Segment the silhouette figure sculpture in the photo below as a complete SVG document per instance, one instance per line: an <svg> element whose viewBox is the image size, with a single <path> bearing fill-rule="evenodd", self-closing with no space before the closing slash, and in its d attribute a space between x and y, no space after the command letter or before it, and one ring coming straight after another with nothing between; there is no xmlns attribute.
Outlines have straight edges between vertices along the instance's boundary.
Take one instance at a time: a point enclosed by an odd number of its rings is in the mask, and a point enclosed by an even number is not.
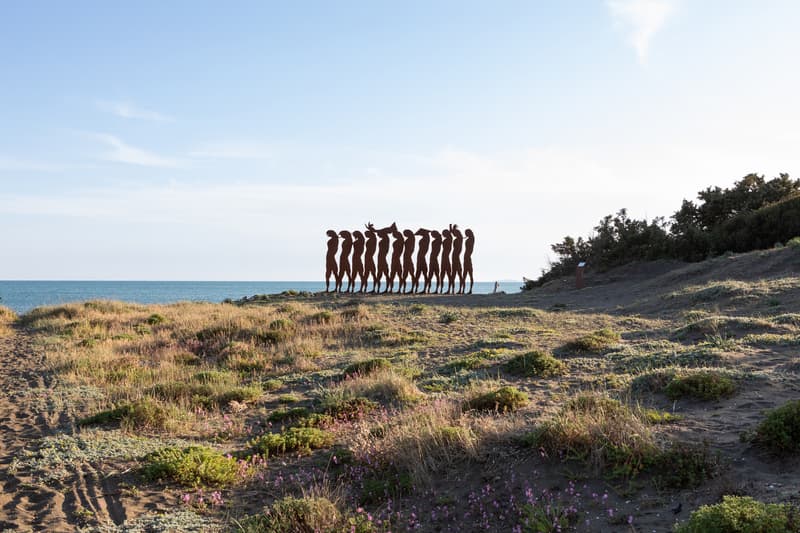
<svg viewBox="0 0 800 533"><path fill-rule="evenodd" d="M353 279L350 262L350 256L352 248L352 236L350 232L345 230L341 230L338 235L342 238L342 243L339 264L339 270L336 287L337 292L341 292L343 279L346 274L348 278L348 288L352 284Z"/></svg>
<svg viewBox="0 0 800 533"><path fill-rule="evenodd" d="M404 244L403 235L397 228L396 224L392 224L392 236L394 239L392 246L391 267L389 277L389 283L387 287L383 292L393 292L394 286L394 280L396 276L400 279L403 271L402 258Z"/></svg>
<svg viewBox="0 0 800 533"><path fill-rule="evenodd" d="M355 292L355 287L357 282L360 278L362 287L366 284L366 280L362 258L365 246L365 237L361 231L356 230L352 232L353 238L352 265L352 287L348 286L349 293Z"/></svg>
<svg viewBox="0 0 800 533"><path fill-rule="evenodd" d="M390 269L388 261L388 256L390 244L389 236L392 232L397 230L395 222L392 225L377 231L379 239L378 247L377 282L373 288L373 292L379 292L381 280L385 275L386 283L386 287L388 288Z"/></svg>
<svg viewBox="0 0 800 533"><path fill-rule="evenodd" d="M398 292L408 294L413 292L413 282L414 272L413 253L415 248L416 240L415 233L407 229L402 232L405 237L403 252L403 268L398 289ZM411 290L406 291L408 278L412 278L412 285Z"/></svg>
<svg viewBox="0 0 800 533"><path fill-rule="evenodd" d="M464 295L465 284L466 278L469 277L469 290L467 294L472 294L474 282L473 275L472 255L474 248L474 232L470 229L466 229L464 232L465 237L464 248L463 273L461 284L460 293ZM495 287L495 292L497 292L497 287Z"/></svg>
<svg viewBox="0 0 800 533"><path fill-rule="evenodd" d="M448 294L453 282L453 277L451 265L451 253L453 242L452 236L450 230L446 229L442 231L442 250L441 267L440 269L442 282L438 292L442 293L442 289L444 286L444 282L448 281L448 286L447 290Z"/></svg>
<svg viewBox="0 0 800 533"><path fill-rule="evenodd" d="M360 289L362 293L366 292L367 286L370 276L372 277L373 287L373 293L375 290L377 279L377 271L374 257L377 246L377 235L374 227L370 222L366 226L367 229L364 233L366 237L365 253L364 258L364 277Z"/></svg>
<svg viewBox="0 0 800 533"><path fill-rule="evenodd" d="M440 232L436 230L432 230L430 234L432 238L431 243L431 248L430 259L428 267L428 273L425 284L425 292L430 294L431 290L432 279L436 277L436 288L433 292L438 292L442 279L439 260L442 247L442 236Z"/></svg>
<svg viewBox="0 0 800 533"><path fill-rule="evenodd" d="M416 266L416 270L413 277L412 288L412 292L424 293L429 284L431 278L428 264L426 259L430 243L430 230L419 228L415 234L420 236L420 240L417 253ZM423 285L420 290L420 278L423 277Z"/></svg>
<svg viewBox="0 0 800 533"><path fill-rule="evenodd" d="M325 277L326 281L326 292L330 292L330 285L331 275L334 278L335 288L338 277L337 259L338 243L338 234L333 230L327 230L326 234L327 234L329 238L327 242L326 269Z"/></svg>
<svg viewBox="0 0 800 533"><path fill-rule="evenodd" d="M455 282L453 281L451 294L455 294L457 292L460 294L463 289L464 281L461 259L461 254L463 247L463 236L461 232L455 224L450 225L450 230L453 237L453 245L451 265L452 279L458 278L459 287L457 290Z"/></svg>

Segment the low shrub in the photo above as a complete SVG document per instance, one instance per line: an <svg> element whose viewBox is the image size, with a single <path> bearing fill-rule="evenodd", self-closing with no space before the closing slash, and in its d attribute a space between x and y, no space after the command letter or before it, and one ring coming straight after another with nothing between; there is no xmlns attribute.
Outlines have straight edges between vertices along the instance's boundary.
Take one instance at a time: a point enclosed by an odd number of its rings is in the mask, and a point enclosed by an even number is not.
<svg viewBox="0 0 800 533"><path fill-rule="evenodd" d="M688 397L705 401L716 400L733 395L736 391L736 385L730 377L721 372L709 371L699 371L675 375L672 379L664 388L664 392L670 399L675 400Z"/></svg>
<svg viewBox="0 0 800 533"><path fill-rule="evenodd" d="M238 522L238 531L242 533L337 533L345 531L353 533L370 533L376 530L370 518L362 513L357 514L341 513L330 499L322 497L307 496L302 498L288 496L273 503L271 507L262 514L247 517Z"/></svg>
<svg viewBox="0 0 800 533"><path fill-rule="evenodd" d="M794 237L788 241L787 240L786 246L791 248L800 249L800 236L796 237Z"/></svg>
<svg viewBox="0 0 800 533"><path fill-rule="evenodd" d="M148 324L152 326L161 324L165 322L166 322L166 318L162 315L158 313L154 313L149 316L146 321L147 323Z"/></svg>
<svg viewBox="0 0 800 533"><path fill-rule="evenodd" d="M98 413L78 421L78 425L82 426L89 425L118 425L124 429L131 430L162 430L167 428L173 417L173 412L151 398L145 398L140 400Z"/></svg>
<svg viewBox="0 0 800 533"><path fill-rule="evenodd" d="M365 397L355 397L340 400L334 403L329 403L326 407L327 414L339 420L357 420L361 418L365 415L377 409L379 404Z"/></svg>
<svg viewBox="0 0 800 533"><path fill-rule="evenodd" d="M800 531L800 514L798 510L787 504L767 504L745 496L737 496L725 495L720 503L713 505L705 505L694 511L687 522L675 527L675 533L784 533Z"/></svg>
<svg viewBox="0 0 800 533"><path fill-rule="evenodd" d="M621 339L620 334L608 328L604 328L580 337L573 341L566 344L564 348L569 351L574 351L584 353L601 353L617 345Z"/></svg>
<svg viewBox="0 0 800 533"><path fill-rule="evenodd" d="M647 466L648 471L654 474L653 484L660 490L674 490L695 488L716 475L719 465L718 457L712 456L709 452L707 445L700 446L681 443L674 443L671 447L656 454Z"/></svg>
<svg viewBox="0 0 800 533"><path fill-rule="evenodd" d="M658 452L656 444L648 423L629 407L616 400L604 396L585 394L568 401L559 413L526 436L526 443L549 455L566 460L580 460L615 477L632 477L639 473Z"/></svg>
<svg viewBox="0 0 800 533"><path fill-rule="evenodd" d="M267 420L274 423L282 423L306 417L310 414L309 410L304 407L296 407L294 408L281 408L277 409L268 415Z"/></svg>
<svg viewBox="0 0 800 533"><path fill-rule="evenodd" d="M148 454L144 459L145 463L142 472L146 480L153 481L171 480L186 486L197 486L220 487L232 484L236 479L239 468L236 459L223 455L219 452L210 448L201 446L191 446L183 448L170 447Z"/></svg>
<svg viewBox="0 0 800 533"><path fill-rule="evenodd" d="M314 324L329 324L333 321L334 315L332 312L325 310L310 315L306 318L307 322Z"/></svg>
<svg viewBox="0 0 800 533"><path fill-rule="evenodd" d="M529 351L515 356L505 364L505 369L510 373L518 376L531 377L548 377L561 374L564 372L566 365L561 361L557 359L550 354L539 350Z"/></svg>
<svg viewBox="0 0 800 533"><path fill-rule="evenodd" d="M383 358L373 358L352 363L346 367L342 372L342 377L345 378L357 375L365 375L384 369L388 369L393 366L390 360Z"/></svg>
<svg viewBox="0 0 800 533"><path fill-rule="evenodd" d="M451 311L445 311L440 316L440 322L444 324L450 324L457 321L460 317L458 313Z"/></svg>
<svg viewBox="0 0 800 533"><path fill-rule="evenodd" d="M327 447L333 444L335 437L326 431L311 427L293 427L279 434L269 433L251 440L249 444L265 457L287 453L296 452L306 454L312 450Z"/></svg>
<svg viewBox="0 0 800 533"><path fill-rule="evenodd" d="M216 400L219 405L224 406L234 401L241 403L253 402L259 399L263 395L263 391L258 385L250 385L231 388L221 392L217 395Z"/></svg>
<svg viewBox="0 0 800 533"><path fill-rule="evenodd" d="M800 400L794 400L787 403L780 407L769 412L764 420L756 429L755 441L762 446L778 454L790 454L800 452Z"/></svg>
<svg viewBox="0 0 800 533"><path fill-rule="evenodd" d="M325 391L322 400L324 406L336 404L349 399L361 397L387 405L397 405L408 404L418 400L422 394L411 379L405 375L390 368L386 368L372 372L366 375L356 375L339 383Z"/></svg>
<svg viewBox="0 0 800 533"><path fill-rule="evenodd" d="M467 400L466 404L466 408L482 411L512 412L528 404L528 395L514 387L509 386L505 386L498 389L479 394Z"/></svg>

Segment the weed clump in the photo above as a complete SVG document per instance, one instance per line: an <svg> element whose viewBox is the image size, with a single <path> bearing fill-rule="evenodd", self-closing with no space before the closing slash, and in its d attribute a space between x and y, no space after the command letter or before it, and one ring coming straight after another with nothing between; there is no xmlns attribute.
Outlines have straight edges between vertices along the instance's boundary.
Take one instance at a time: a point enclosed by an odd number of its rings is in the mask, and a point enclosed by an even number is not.
<svg viewBox="0 0 800 533"><path fill-rule="evenodd" d="M733 395L736 391L736 385L730 377L720 372L708 371L699 371L675 376L664 388L664 392L670 399L675 400L689 397L707 401L716 400Z"/></svg>
<svg viewBox="0 0 800 533"><path fill-rule="evenodd" d="M351 377L357 375L367 375L380 370L389 369L393 366L390 360L383 358L373 358L355 362L347 366L342 372L342 377L345 378Z"/></svg>
<svg viewBox="0 0 800 533"><path fill-rule="evenodd" d="M675 533L782 533L800 531L800 513L788 504L766 504L750 497L725 495L721 503L703 506L692 513L689 521L675 527Z"/></svg>
<svg viewBox="0 0 800 533"><path fill-rule="evenodd" d="M483 411L512 412L528 404L528 395L514 387L506 386L498 389L486 392L475 396L466 401L466 408Z"/></svg>
<svg viewBox="0 0 800 533"><path fill-rule="evenodd" d="M764 447L778 454L791 454L800 452L800 400L795 400L787 403L780 407L769 412L764 420L756 430L755 441Z"/></svg>
<svg viewBox="0 0 800 533"><path fill-rule="evenodd" d="M620 334L608 328L604 328L580 337L573 341L566 344L565 349L571 351L575 351L583 353L601 353L608 350L618 344L621 339Z"/></svg>
<svg viewBox="0 0 800 533"><path fill-rule="evenodd" d="M373 522L363 514L355 514L341 513L333 502L326 498L309 496L298 498L288 496L276 502L262 514L248 517L238 522L240 533L330 533L344 531L349 531L355 533L368 533L375 530Z"/></svg>
<svg viewBox="0 0 800 533"><path fill-rule="evenodd" d="M170 410L155 400L149 398L146 398L98 413L78 421L78 426L97 425L119 425L122 429L133 430L162 430L167 428L172 418Z"/></svg>
<svg viewBox="0 0 800 533"><path fill-rule="evenodd" d="M239 468L236 459L223 455L219 452L210 448L201 446L190 446L185 448L170 447L152 453L145 456L145 465L142 472L144 477L149 481L172 480L182 485L195 487L199 486L220 487L232 484L236 479Z"/></svg>
<svg viewBox="0 0 800 533"><path fill-rule="evenodd" d="M539 350L536 350L517 355L508 361L505 365L505 369L510 373L518 376L531 377L547 377L562 374L566 366L563 362L557 359L550 354Z"/></svg>
<svg viewBox="0 0 800 533"><path fill-rule="evenodd" d="M294 452L305 454L309 453L313 450L331 446L334 442L333 435L323 430L311 427L293 427L279 434L268 433L250 441L250 445L266 457Z"/></svg>

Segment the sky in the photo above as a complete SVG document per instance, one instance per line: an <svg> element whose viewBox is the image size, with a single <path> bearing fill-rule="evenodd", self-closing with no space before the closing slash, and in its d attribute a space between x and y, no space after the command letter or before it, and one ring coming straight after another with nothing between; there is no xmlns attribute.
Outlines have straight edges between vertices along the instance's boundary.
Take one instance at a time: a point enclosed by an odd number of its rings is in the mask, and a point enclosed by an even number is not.
<svg viewBox="0 0 800 533"><path fill-rule="evenodd" d="M112 2L7 1L0 3L0 279L209 280L319 280L324 276L325 231L397 224L402 228L443 228L452 222L475 231L475 279L488 281L536 277L552 256L550 245L568 235L588 235L599 219L624 207L635 217L669 216L686 200L710 185L728 186L748 173L800 175L800 33L800 3L795 1L677 0L470 1L466 0L244 2L162 1Z"/></svg>

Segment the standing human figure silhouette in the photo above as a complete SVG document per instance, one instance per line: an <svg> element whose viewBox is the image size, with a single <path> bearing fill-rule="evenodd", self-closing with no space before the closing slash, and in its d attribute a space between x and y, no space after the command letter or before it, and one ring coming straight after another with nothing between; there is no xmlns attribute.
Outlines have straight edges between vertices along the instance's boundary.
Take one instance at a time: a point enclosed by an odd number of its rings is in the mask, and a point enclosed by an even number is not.
<svg viewBox="0 0 800 533"><path fill-rule="evenodd" d="M342 238L342 243L339 264L339 270L336 287L337 292L342 292L342 285L344 276L347 275L349 288L353 279L350 262L350 256L352 248L352 236L350 232L346 230L341 230L338 235Z"/></svg>
<svg viewBox="0 0 800 533"><path fill-rule="evenodd" d="M436 289L432 292L437 293L441 284L441 273L439 259L442 247L442 236L440 232L436 230L432 230L430 233L431 237L431 250L428 268L428 276L426 277L425 290L426 293L431 293L432 278L436 277Z"/></svg>
<svg viewBox="0 0 800 533"><path fill-rule="evenodd" d="M439 292L442 293L445 281L449 283L447 290L448 293L453 281L451 262L451 253L453 242L451 233L449 229L442 230L442 247L441 266L440 270L441 274L441 281L442 281Z"/></svg>
<svg viewBox="0 0 800 533"><path fill-rule="evenodd" d="M336 281L338 278L337 255L338 247L338 234L333 230L327 230L326 233L329 238L327 242L326 269L325 277L326 281L326 292L330 292L330 281L332 275L333 277L335 286L336 288Z"/></svg>
<svg viewBox="0 0 800 533"><path fill-rule="evenodd" d="M460 293L463 290L464 282L461 258L461 254L463 247L463 235L456 224L452 224L450 227L451 234L453 235L453 249L452 254L451 267L454 279L458 277L458 288L456 288L456 283L453 283L452 288L452 294Z"/></svg>
<svg viewBox="0 0 800 533"><path fill-rule="evenodd" d="M374 257L377 245L377 238L375 229L372 223L368 223L366 226L367 229L364 233L366 237L365 253L364 258L364 277L359 291L365 294L367 287L370 276L372 276L373 288L373 293L375 289L377 278L377 271Z"/></svg>
<svg viewBox="0 0 800 533"><path fill-rule="evenodd" d="M396 276L400 279L403 270L402 259L403 249L404 245L403 234L397 229L396 224L392 224L392 236L394 240L392 244L392 251L388 286L383 292L394 292L394 280Z"/></svg>
<svg viewBox="0 0 800 533"><path fill-rule="evenodd" d="M356 230L352 232L353 238L352 265L352 286L348 285L349 292L355 292L357 281L361 279L361 286L365 286L366 280L364 271L363 256L365 245L365 237L361 231Z"/></svg>
<svg viewBox="0 0 800 533"><path fill-rule="evenodd" d="M378 246L377 267L377 282L373 287L373 293L376 293L380 291L380 286L381 280L385 275L386 286L388 289L390 270L388 258L390 243L389 235L397 229L395 222L390 226L376 231L379 238Z"/></svg>
<svg viewBox="0 0 800 533"><path fill-rule="evenodd" d="M461 280L460 294L464 294L466 278L469 277L469 290L467 294L472 294L474 282L473 273L472 255L474 248L474 242L475 238L472 229L466 229L464 232L465 237L464 246L463 273Z"/></svg>
<svg viewBox="0 0 800 533"><path fill-rule="evenodd" d="M402 232L405 237L403 251L403 267L398 288L398 293L410 294L413 290L414 265L413 261L413 257L416 241L415 233L407 229ZM411 290L406 291L408 278L412 278L412 285Z"/></svg>
<svg viewBox="0 0 800 533"><path fill-rule="evenodd" d="M420 236L417 254L416 265L416 270L413 277L412 288L412 292L424 293L426 288L429 284L430 278L430 274L427 259L427 255L430 245L430 230L419 228L415 234ZM424 277L422 289L420 289L420 277Z"/></svg>

